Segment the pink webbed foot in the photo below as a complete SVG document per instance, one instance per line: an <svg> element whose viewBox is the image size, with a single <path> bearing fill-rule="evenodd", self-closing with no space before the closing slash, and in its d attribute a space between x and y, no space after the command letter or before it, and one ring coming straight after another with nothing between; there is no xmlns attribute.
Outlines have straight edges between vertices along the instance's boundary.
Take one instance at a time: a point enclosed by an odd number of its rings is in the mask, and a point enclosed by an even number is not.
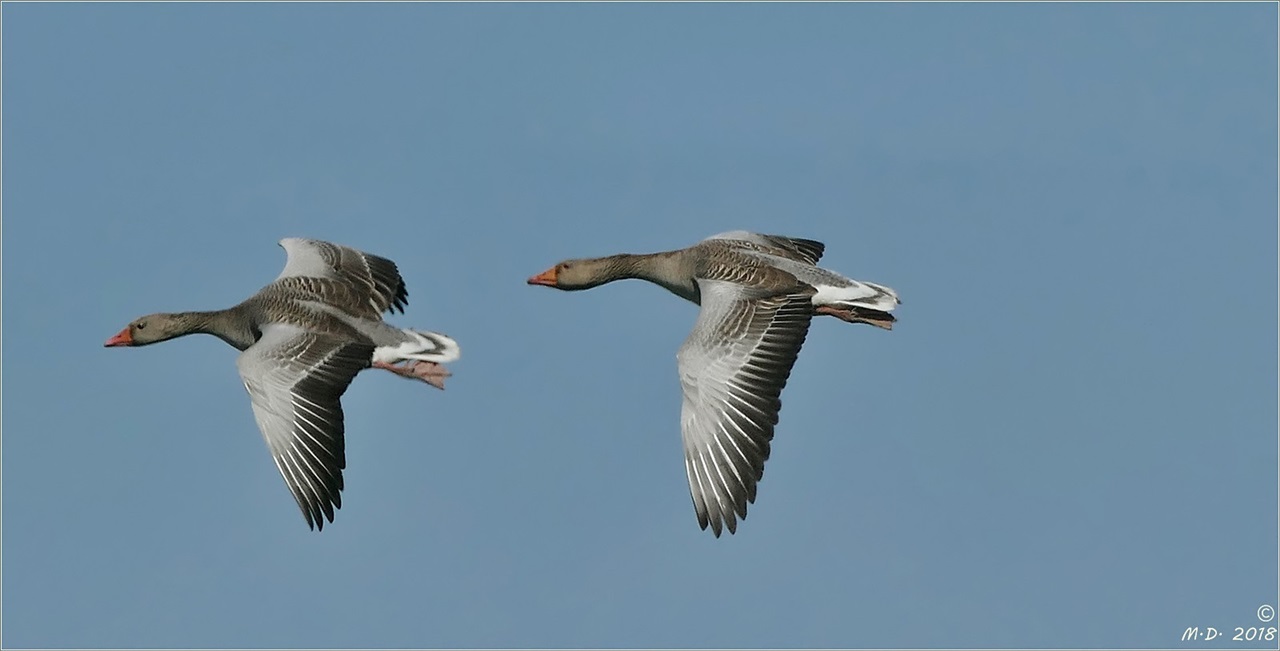
<svg viewBox="0 0 1280 651"><path fill-rule="evenodd" d="M891 330L896 319L889 313L868 308L851 307L843 308L824 305L815 308L814 315L830 315L851 323L866 323L887 330Z"/></svg>
<svg viewBox="0 0 1280 651"><path fill-rule="evenodd" d="M420 380L442 390L445 388L444 379L452 375L449 371L437 363L418 360L411 360L401 365L395 365L382 362L373 362L372 367L389 371L406 378Z"/></svg>

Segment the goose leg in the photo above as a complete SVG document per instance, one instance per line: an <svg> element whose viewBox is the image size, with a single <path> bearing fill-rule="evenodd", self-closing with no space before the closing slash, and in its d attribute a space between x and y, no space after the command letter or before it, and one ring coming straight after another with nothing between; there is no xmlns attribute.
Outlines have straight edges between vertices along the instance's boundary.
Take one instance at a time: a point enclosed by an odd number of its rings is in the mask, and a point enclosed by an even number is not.
<svg viewBox="0 0 1280 651"><path fill-rule="evenodd" d="M452 375L449 371L437 363L418 360L411 360L403 365L395 365L382 362L373 362L372 367L389 371L406 378L420 380L440 389L444 389L444 379Z"/></svg>
<svg viewBox="0 0 1280 651"><path fill-rule="evenodd" d="M815 308L814 313L818 315L830 315L851 323L865 323L888 330L892 329L893 324L896 320L891 314L882 311L854 306L838 306L823 305Z"/></svg>

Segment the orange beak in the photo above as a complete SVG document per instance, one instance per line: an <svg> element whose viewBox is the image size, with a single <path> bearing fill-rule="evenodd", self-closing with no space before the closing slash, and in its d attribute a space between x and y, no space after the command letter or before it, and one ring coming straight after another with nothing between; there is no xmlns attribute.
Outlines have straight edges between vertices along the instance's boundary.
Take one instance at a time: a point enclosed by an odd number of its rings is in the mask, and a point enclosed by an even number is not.
<svg viewBox="0 0 1280 651"><path fill-rule="evenodd" d="M131 346L134 345L129 327L125 327L122 331L106 341L104 345L106 347Z"/></svg>
<svg viewBox="0 0 1280 651"><path fill-rule="evenodd" d="M557 268L553 267L541 273L528 279L527 283L531 285L542 285L552 287L557 286Z"/></svg>

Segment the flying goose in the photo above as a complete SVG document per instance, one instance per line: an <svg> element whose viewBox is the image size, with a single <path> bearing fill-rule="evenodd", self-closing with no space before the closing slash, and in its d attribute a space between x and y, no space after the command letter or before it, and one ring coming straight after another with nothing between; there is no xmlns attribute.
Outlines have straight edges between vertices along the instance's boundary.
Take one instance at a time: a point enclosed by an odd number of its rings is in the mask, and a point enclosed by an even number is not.
<svg viewBox="0 0 1280 651"><path fill-rule="evenodd" d="M683 396L681 419L686 471L694 508L702 530L710 525L717 538L725 527L735 534L738 519L746 519L747 505L754 502L781 405L779 399L814 315L830 315L851 323L865 323L889 330L896 319L890 313L900 302L895 291L882 285L858 281L816 266L825 246L817 241L739 231L717 234L686 249L643 255L622 254L600 258L565 260L526 282L566 290L584 290L617 280L633 278L650 281L701 307L691 333L676 355Z"/></svg>
<svg viewBox="0 0 1280 651"><path fill-rule="evenodd" d="M444 389L444 379L451 374L439 365L459 359L458 343L441 333L393 327L382 320L383 311L403 311L408 299L404 282L393 261L329 242L288 237L280 242L288 257L280 277L241 303L228 309L205 312L158 313L138 318L104 343L108 347L147 345L194 333L212 334L241 351L236 364L251 399L254 416L279 470L311 529L323 530L325 518L332 524L335 510L340 508L345 464L343 411L339 400L356 374L369 367L379 368Z"/></svg>

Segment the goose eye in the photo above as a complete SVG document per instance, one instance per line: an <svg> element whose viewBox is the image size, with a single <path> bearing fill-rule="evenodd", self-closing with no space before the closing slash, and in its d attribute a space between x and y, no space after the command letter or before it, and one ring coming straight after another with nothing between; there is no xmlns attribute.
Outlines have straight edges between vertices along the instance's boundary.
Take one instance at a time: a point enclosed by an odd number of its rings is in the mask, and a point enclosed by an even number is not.
<svg viewBox="0 0 1280 651"><path fill-rule="evenodd" d="M145 322L141 322L136 325L137 330L144 330L147 324Z"/></svg>

